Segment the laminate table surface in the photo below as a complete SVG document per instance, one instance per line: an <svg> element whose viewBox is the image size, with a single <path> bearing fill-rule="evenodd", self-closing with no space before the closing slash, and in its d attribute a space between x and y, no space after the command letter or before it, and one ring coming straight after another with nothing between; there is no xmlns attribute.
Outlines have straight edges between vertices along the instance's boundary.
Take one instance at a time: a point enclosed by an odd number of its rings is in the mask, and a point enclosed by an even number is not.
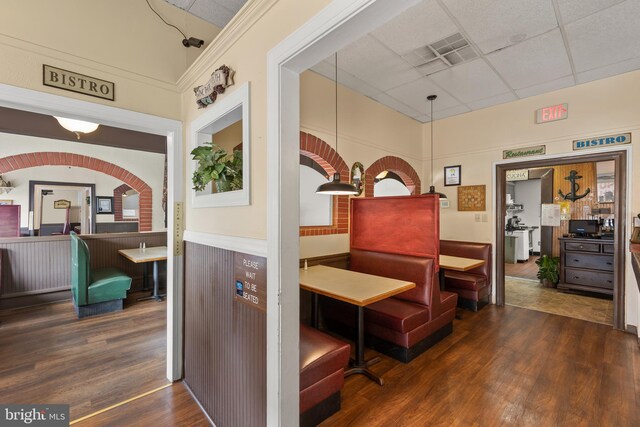
<svg viewBox="0 0 640 427"><path fill-rule="evenodd" d="M121 255L125 257L131 261L135 263L140 263L165 260L167 259L167 246L160 246L158 247L150 247L143 249L138 248L128 249L122 249L118 251Z"/></svg>
<svg viewBox="0 0 640 427"><path fill-rule="evenodd" d="M439 262L440 268L445 269L459 271L466 271L481 266L485 264L484 260L461 257L445 255L439 255Z"/></svg>
<svg viewBox="0 0 640 427"><path fill-rule="evenodd" d="M123 249L119 250L119 254L123 256L132 262L137 264L141 263L152 263L154 285L152 294L147 297L139 298L138 301L150 299L157 301L161 301L165 295L159 293L159 285L158 262L167 260L167 246L159 246L157 247ZM145 289L148 276L145 272ZM148 270L149 264L147 264L147 272Z"/></svg>
<svg viewBox="0 0 640 427"><path fill-rule="evenodd" d="M415 283L357 272L320 265L310 267L306 270L300 268L300 286L304 289L362 307L416 287Z"/></svg>

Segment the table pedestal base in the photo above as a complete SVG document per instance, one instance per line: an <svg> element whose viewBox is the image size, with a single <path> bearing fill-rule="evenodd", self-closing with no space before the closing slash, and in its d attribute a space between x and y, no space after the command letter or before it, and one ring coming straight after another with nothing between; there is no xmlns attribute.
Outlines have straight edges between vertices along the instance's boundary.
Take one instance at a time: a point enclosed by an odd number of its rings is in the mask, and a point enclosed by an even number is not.
<svg viewBox="0 0 640 427"><path fill-rule="evenodd" d="M358 374L364 375L381 386L383 386L384 382L382 378L377 375L370 370L368 368L381 360L380 357L376 357L364 362L364 365L356 365L356 361L352 359L350 362L350 368L345 371L344 376L347 377L351 375Z"/></svg>

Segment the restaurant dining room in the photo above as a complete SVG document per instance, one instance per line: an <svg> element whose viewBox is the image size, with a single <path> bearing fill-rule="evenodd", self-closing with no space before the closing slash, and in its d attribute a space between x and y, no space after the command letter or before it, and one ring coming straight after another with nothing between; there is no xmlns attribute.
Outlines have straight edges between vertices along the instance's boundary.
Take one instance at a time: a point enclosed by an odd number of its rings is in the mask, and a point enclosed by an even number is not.
<svg viewBox="0 0 640 427"><path fill-rule="evenodd" d="M518 2L443 0L171 0L56 1L26 0L0 8L0 101L0 425L15 414L61 409L72 426L536 426L640 426L640 197L637 192L640 124L640 2L633 0L535 0ZM540 301L547 294L557 311Z"/></svg>

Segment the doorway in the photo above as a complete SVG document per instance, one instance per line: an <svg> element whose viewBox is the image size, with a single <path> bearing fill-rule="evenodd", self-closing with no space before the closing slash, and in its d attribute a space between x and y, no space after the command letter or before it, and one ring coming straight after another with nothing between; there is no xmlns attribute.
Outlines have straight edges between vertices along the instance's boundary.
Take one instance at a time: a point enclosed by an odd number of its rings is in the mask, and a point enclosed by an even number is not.
<svg viewBox="0 0 640 427"><path fill-rule="evenodd" d="M513 195L507 196L508 190L507 172L515 170L546 169L549 177L548 169L556 170L555 182L567 175L564 170L571 165L587 163L596 164L600 162L612 162L615 172L613 179L614 195L613 202L608 204L608 215L615 219L616 227L607 228L611 240L593 240L593 245L598 245L598 256L612 256L612 280L613 328L624 329L624 304L625 292L624 288L625 244L627 162L627 150L618 150L568 157L554 157L525 161L496 164L496 261L496 303L501 306L508 302L506 295L509 283L505 277L509 277L507 263L512 258L506 249L510 249L505 232L509 225L513 226L516 221L510 220L507 208L509 199L513 200ZM549 193L549 184L546 189L541 192L542 204L553 204L564 200L563 210L564 219L561 227L556 227L541 225L541 241L540 254L552 257L561 255L560 250L564 238L580 237L568 232L568 227L573 214L577 218L600 217L599 201L596 194L596 187L589 190L594 192L588 200L585 187L580 194L586 193L583 202L566 200L560 194ZM560 261L560 281L563 273L562 265L568 263ZM611 254L604 254L610 248ZM587 237L602 237L593 235ZM573 292L574 288L567 291Z"/></svg>

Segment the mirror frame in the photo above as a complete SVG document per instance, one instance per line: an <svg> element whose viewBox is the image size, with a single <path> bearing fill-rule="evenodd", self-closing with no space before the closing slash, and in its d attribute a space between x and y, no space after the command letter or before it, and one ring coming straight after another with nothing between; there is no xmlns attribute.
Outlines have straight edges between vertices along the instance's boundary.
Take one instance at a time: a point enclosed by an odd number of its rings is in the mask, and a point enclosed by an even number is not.
<svg viewBox="0 0 640 427"><path fill-rule="evenodd" d="M233 92L224 95L206 109L204 113L192 121L189 126L188 139L189 154L199 144L199 134L201 130L211 125L231 112L238 107L242 107L242 120L243 166L242 170L243 176L243 188L240 190L209 194L198 194L192 187L191 178L197 166L197 162L189 158L189 179L191 195L191 204L193 208L201 208L250 205L250 186L251 182L250 169L250 147L251 143L250 134L250 85L248 81Z"/></svg>

